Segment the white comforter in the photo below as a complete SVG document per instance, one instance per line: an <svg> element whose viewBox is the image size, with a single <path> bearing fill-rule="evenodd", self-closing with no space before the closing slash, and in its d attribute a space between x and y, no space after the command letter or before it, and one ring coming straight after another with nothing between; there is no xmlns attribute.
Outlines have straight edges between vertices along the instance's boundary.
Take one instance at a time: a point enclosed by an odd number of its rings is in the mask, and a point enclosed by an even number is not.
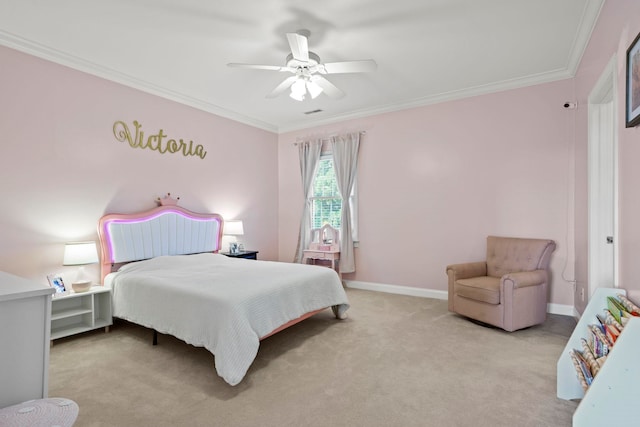
<svg viewBox="0 0 640 427"><path fill-rule="evenodd" d="M260 339L282 325L309 312L335 305L341 319L350 305L339 278L333 269L317 266L230 258L220 254L196 254L198 255L164 256L125 265L118 272L108 275L105 283L112 287L115 316L177 337L192 345L204 347L214 354L217 373L229 384L236 385L242 380L257 354Z"/></svg>

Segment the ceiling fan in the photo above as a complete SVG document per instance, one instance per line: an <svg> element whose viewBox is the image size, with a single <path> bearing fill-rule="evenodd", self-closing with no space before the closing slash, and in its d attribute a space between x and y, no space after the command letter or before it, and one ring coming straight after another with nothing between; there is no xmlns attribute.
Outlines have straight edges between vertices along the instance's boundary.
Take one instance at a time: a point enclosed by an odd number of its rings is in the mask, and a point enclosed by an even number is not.
<svg viewBox="0 0 640 427"><path fill-rule="evenodd" d="M286 33L291 52L286 58L286 65L282 66L233 63L226 64L230 67L265 70L284 72L295 74L287 78L265 97L273 99L291 87L290 95L294 100L303 101L307 93L314 99L323 92L333 98L341 98L346 94L322 75L333 74L368 72L376 71L377 63L371 59L326 63L322 63L319 56L315 53L308 50L308 38L311 33L307 30L300 30L295 33Z"/></svg>

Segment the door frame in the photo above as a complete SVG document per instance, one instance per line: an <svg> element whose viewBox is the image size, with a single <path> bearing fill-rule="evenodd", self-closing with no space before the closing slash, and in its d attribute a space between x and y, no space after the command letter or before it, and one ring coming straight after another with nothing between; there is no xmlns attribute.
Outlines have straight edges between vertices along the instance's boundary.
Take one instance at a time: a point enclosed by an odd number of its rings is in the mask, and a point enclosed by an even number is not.
<svg viewBox="0 0 640 427"><path fill-rule="evenodd" d="M588 231L588 299L592 295L599 284L595 283L603 269L603 261L599 253L600 245L604 244L598 236L602 236L600 228L602 213L598 198L601 173L612 174L613 186L612 202L613 228L613 288L618 286L619 265L618 202L618 107L617 76L617 55L614 54L607 65L591 92L588 99ZM599 160L600 147L608 137L613 153L612 170L602 170ZM608 129L607 135L603 136L603 129ZM607 108L611 108L610 113L606 112Z"/></svg>

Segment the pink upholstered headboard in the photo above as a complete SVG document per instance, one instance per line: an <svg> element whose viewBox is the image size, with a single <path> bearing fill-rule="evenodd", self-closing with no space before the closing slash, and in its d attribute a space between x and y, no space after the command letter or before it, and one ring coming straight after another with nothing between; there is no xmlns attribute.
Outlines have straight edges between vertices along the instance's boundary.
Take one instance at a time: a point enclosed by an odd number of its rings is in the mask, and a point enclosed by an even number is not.
<svg viewBox="0 0 640 427"><path fill-rule="evenodd" d="M164 255L178 255L208 252L216 252L220 249L223 229L223 218L217 214L201 214L192 212L177 206L161 206L144 212L129 214L109 214L102 217L99 222L98 228L101 250L101 284L105 276L124 263L142 260Z"/></svg>

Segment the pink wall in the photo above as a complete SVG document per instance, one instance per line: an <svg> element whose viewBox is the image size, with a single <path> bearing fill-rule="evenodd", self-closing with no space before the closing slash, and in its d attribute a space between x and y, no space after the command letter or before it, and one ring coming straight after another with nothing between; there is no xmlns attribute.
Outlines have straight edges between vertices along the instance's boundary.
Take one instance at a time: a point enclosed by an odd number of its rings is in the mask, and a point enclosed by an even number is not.
<svg viewBox="0 0 640 427"><path fill-rule="evenodd" d="M444 267L451 262L481 259L485 234L496 234L549 237L559 242L552 263L553 280L550 298L551 303L574 305L581 312L586 304L577 297L582 289L588 294L587 128L588 96L612 56L617 53L618 72L619 150L619 286L628 290L632 298L640 299L640 264L636 261L640 248L640 167L640 128L624 128L626 50L640 31L640 3L636 0L606 1L574 79L351 121L288 134L280 136L280 256L286 260L292 257L300 209L300 190L296 154L291 144L297 137L350 130L368 130L362 148L360 173L361 205L361 248L356 250L358 271L350 279L441 290L446 290ZM559 106L566 100L577 100L578 110L564 110ZM388 194L385 205L379 206L378 190ZM391 230L386 234L379 231L388 225ZM576 289L573 293L572 279L576 279Z"/></svg>
<svg viewBox="0 0 640 427"><path fill-rule="evenodd" d="M576 130L576 259L576 276L577 280L576 303L577 310L582 311L585 305L577 296L582 288L588 290L587 177L587 146L588 142L587 129L587 100L595 84L613 55L617 54L618 84L618 93L619 181L619 286L628 290L633 299L640 300L640 264L637 259L640 252L640 193L638 189L640 182L640 169L637 164L640 157L640 128L626 129L624 125L625 97L626 50L640 31L640 3L636 0L606 1L575 77L575 87L577 100L581 106L577 111Z"/></svg>
<svg viewBox="0 0 640 427"><path fill-rule="evenodd" d="M277 135L154 96L0 46L1 77L0 83L0 124L2 143L0 193L3 199L0 215L0 270L45 282L46 274L59 272L72 275L76 271L61 266L64 241L84 239L97 240L96 225L101 215L111 212L131 212L156 206L154 199L169 192L181 198L180 206L197 211L218 212L228 219L244 219L246 247L260 251L260 259L277 259L278 215ZM133 148L115 139L111 128L118 119L128 123L139 120L146 134L157 133L161 127L171 138L193 140L208 152L205 159ZM92 272L97 279L98 270L96 265Z"/></svg>
<svg viewBox="0 0 640 427"><path fill-rule="evenodd" d="M44 281L46 273L71 271L60 266L64 241L96 238L95 225L102 213L117 211L130 212L154 206L153 199L168 192L181 197L184 208L221 212L225 217L245 220L245 246L261 251L260 258L291 261L295 248L301 203L297 153L292 143L299 137L364 129L360 171L360 248L356 250L358 271L346 279L443 291L446 287L445 265L483 258L485 236L490 234L553 238L559 245L552 259L551 303L573 305L574 295L570 279L577 278L577 291L587 286L587 97L611 56L617 52L619 89L620 285L640 297L640 264L635 260L640 248L640 173L636 163L640 155L640 130L623 128L625 49L640 30L640 3L635 0L607 1L574 79L364 118L278 136L5 48L0 46L0 127L3 136L0 185L4 199L0 216L0 270ZM117 120L140 121L148 134L161 128L170 136L202 144L209 153L204 160L131 148L113 138L112 125ZM577 100L581 107L571 111L561 108L566 100Z"/></svg>
<svg viewBox="0 0 640 427"><path fill-rule="evenodd" d="M367 131L361 145L359 173L360 209L360 246L356 251L356 273L344 277L351 280L445 291L447 286L445 268L447 264L484 259L486 235L551 238L557 242L558 247L552 258L552 282L550 297L552 303L573 305L573 287L562 276L572 279L572 241L567 241L570 219L567 202L570 192L570 163L572 153L574 113L561 107L565 101L573 99L573 81L566 80L558 82L391 113L279 135L280 259L291 260L294 253L302 201L297 151L293 144L298 137L361 130Z"/></svg>

